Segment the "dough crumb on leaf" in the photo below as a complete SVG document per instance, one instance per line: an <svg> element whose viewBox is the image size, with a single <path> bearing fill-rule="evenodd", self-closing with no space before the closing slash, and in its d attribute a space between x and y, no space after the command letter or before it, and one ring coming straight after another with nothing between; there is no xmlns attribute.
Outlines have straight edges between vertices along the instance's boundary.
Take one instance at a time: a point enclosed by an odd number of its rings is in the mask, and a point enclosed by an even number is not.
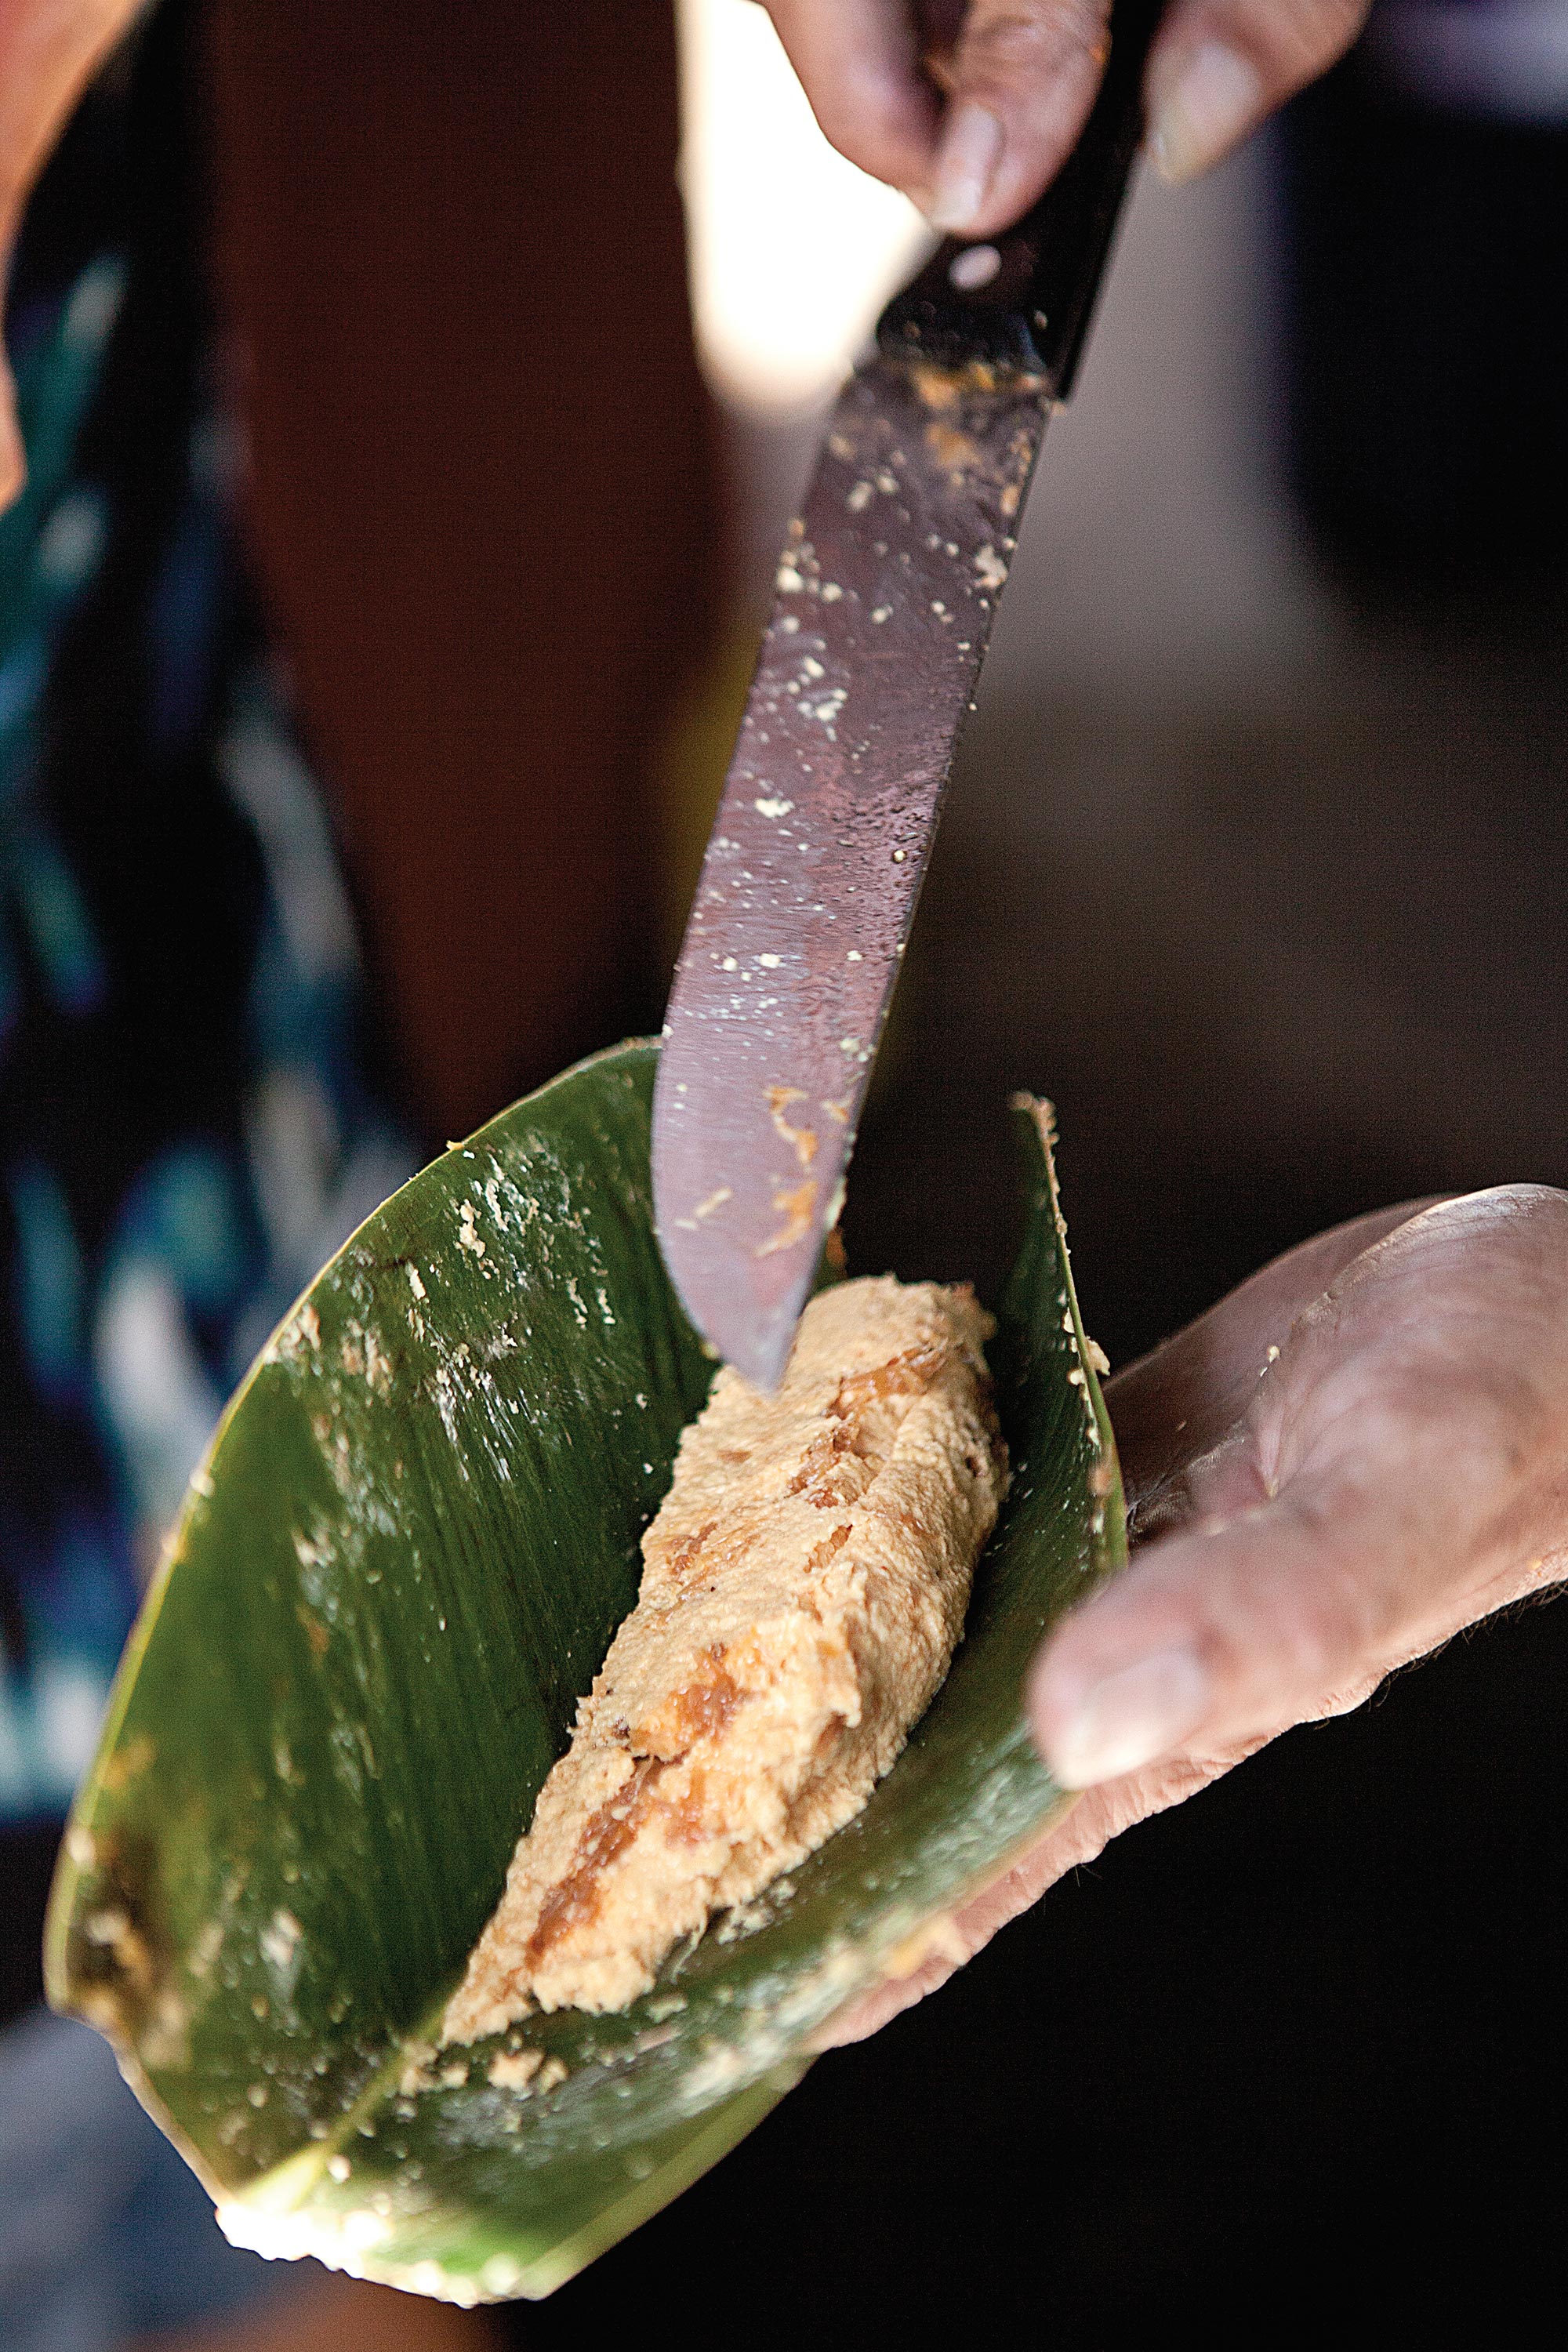
<svg viewBox="0 0 1568 2352"><path fill-rule="evenodd" d="M619 1629L510 1864L505 1890L444 2017L445 2039L468 2042L499 2031L534 2007L615 2011L650 1989L663 1958L719 1910L746 1903L858 1813L941 1685L963 1628L975 1560L995 1522L1008 1473L982 1350L994 1326L968 1289L878 1278L844 1283L810 1302L780 1391L767 1398L724 1368L700 1417L683 1433L670 1491L643 1538L644 1571L637 1605Z"/></svg>

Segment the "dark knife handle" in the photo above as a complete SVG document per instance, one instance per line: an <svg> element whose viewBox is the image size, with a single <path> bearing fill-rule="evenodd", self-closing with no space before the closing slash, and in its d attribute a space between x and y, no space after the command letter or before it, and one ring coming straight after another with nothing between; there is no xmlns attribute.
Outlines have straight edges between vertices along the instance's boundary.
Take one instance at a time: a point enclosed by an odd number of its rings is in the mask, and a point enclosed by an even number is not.
<svg viewBox="0 0 1568 2352"><path fill-rule="evenodd" d="M1085 344L1106 261L1144 126L1142 77L1164 0L1113 0L1110 55L1099 94L1078 144L1046 194L1015 226L988 240L946 239L926 267L889 304L878 323L878 343L885 354L925 359L942 367L959 367L979 362L1042 377L1054 398L1067 398Z"/></svg>

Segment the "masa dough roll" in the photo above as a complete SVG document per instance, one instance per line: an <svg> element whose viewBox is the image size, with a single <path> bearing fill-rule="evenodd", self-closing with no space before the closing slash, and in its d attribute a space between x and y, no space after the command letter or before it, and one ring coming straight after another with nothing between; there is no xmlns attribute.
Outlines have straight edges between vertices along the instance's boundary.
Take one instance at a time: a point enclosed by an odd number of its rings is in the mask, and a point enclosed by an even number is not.
<svg viewBox="0 0 1568 2352"><path fill-rule="evenodd" d="M663 1957L719 1909L748 1901L859 1811L940 1685L963 1628L975 1559L994 1524L1008 1475L982 1351L994 1326L969 1290L879 1278L847 1282L811 1301L778 1394L763 1397L725 1368L701 1416L683 1433L670 1490L644 1538L641 1590L578 1714L570 1748L550 1774L510 1868L505 1891L444 2017L445 2039L468 2041L501 2029L532 2007L614 2011L649 1989Z"/></svg>

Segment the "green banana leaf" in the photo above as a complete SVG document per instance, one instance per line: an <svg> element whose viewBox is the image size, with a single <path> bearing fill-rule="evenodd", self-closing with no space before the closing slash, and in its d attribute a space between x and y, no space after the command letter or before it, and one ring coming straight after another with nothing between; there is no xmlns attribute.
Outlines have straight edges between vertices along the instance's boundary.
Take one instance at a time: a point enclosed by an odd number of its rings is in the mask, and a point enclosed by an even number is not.
<svg viewBox="0 0 1568 2352"><path fill-rule="evenodd" d="M138 2093L209 2187L231 2237L461 2302L546 2294L671 2199L752 2128L806 2069L815 2034L847 2003L933 1946L955 1907L1005 1870L1064 1801L1029 1743L1019 1690L1045 1626L1125 1552L1114 1451L1073 1295L1042 1106L1019 1105L1030 1183L1026 1232L993 1351L1015 1476L948 1682L860 1816L760 1901L674 1953L651 1992L617 2016L557 2011L467 2051L433 2052L437 2018L499 1895L514 1845L638 1580L638 1538L667 1487L680 1429L701 1406L713 1370L664 1276L652 1229L648 1155L654 1046L632 1043L575 1067L426 1168L364 1223L281 1326L230 1406L191 1491L120 1675L100 1754L69 1825L47 1931L50 1998L106 2032Z"/></svg>

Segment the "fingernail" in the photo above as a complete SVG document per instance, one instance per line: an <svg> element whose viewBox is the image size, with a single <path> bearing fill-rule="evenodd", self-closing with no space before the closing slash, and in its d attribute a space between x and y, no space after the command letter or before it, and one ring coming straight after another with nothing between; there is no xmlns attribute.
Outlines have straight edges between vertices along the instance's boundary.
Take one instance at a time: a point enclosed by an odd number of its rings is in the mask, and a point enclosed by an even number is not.
<svg viewBox="0 0 1568 2352"><path fill-rule="evenodd" d="M1190 181L1216 163L1251 127L1263 111L1264 97L1261 79L1251 64L1228 47L1212 41L1200 46L1178 70L1168 88L1155 97L1149 142L1151 156L1160 174L1173 184Z"/></svg>
<svg viewBox="0 0 1568 2352"><path fill-rule="evenodd" d="M1066 1723L1047 1742L1047 1759L1057 1779L1068 1788L1086 1788L1131 1771L1170 1750L1196 1727L1208 1711L1211 1695L1208 1672L1192 1652L1180 1649L1155 1654L1111 1674L1088 1688Z"/></svg>
<svg viewBox="0 0 1568 2352"><path fill-rule="evenodd" d="M990 110L973 100L963 100L952 109L943 130L936 162L933 193L929 216L938 230L956 236L965 232L978 215L991 188L1002 153L1004 136L1001 121Z"/></svg>

